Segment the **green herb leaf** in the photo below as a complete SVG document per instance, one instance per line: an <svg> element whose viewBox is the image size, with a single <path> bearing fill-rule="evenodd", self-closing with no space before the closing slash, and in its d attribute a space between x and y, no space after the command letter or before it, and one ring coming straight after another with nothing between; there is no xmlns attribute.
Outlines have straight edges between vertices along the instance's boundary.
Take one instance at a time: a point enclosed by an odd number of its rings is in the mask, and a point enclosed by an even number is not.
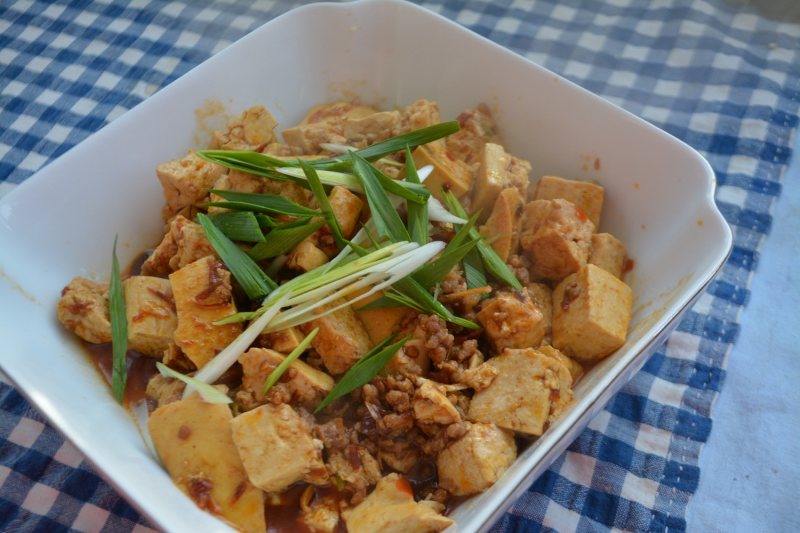
<svg viewBox="0 0 800 533"><path fill-rule="evenodd" d="M320 214L318 211L308 208L279 195L250 193L233 191L212 189L208 191L221 197L225 201L220 201L210 202L204 205L222 207L231 209L253 211L262 213L279 214L302 217L305 216L315 216Z"/></svg>
<svg viewBox="0 0 800 533"><path fill-rule="evenodd" d="M470 240L466 242L469 233L477 221L479 214L475 214L469 221L460 228L437 259L419 269L412 277L425 288L429 289L438 283L440 283L451 270L455 266L473 250L477 242Z"/></svg>
<svg viewBox="0 0 800 533"><path fill-rule="evenodd" d="M210 243L250 299L255 300L261 299L277 287L276 283L266 275L256 263L240 248L234 243L210 220L208 216L201 213L197 215L198 222L202 227Z"/></svg>
<svg viewBox="0 0 800 533"><path fill-rule="evenodd" d="M127 321L124 295L119 264L116 253L117 237L115 236L112 253L112 265L109 289L109 305L112 340L112 392L119 403L123 402L127 379L127 343L128 339L127 328Z"/></svg>
<svg viewBox="0 0 800 533"><path fill-rule="evenodd" d="M228 150L201 150L194 153L205 160L219 165L249 173L266 177L272 177L272 174L264 176L264 171L287 165L290 161L276 158L262 153L250 151Z"/></svg>
<svg viewBox="0 0 800 533"><path fill-rule="evenodd" d="M249 242L263 242L265 239L256 216L252 212L244 211L231 211L216 214L209 216L215 225L229 238L236 241Z"/></svg>
<svg viewBox="0 0 800 533"><path fill-rule="evenodd" d="M423 205L411 202L407 203L407 218L408 232L412 240L420 244L424 244L428 242L429 234L428 223L429 225L427 203ZM421 183L412 157L410 148L406 147L406 158L405 181L409 183L417 184Z"/></svg>
<svg viewBox="0 0 800 533"><path fill-rule="evenodd" d="M435 314L447 321L469 329L478 329L479 327L476 323L455 315L440 302L431 295L428 291L412 278L409 277L398 281L393 285L393 289L407 298L413 301L416 307L411 308L429 314Z"/></svg>
<svg viewBox="0 0 800 533"><path fill-rule="evenodd" d="M307 237L319 229L325 223L319 219L318 221L301 226L284 227L273 229L267 236L265 241L257 244L246 253L255 261L261 261L268 258L279 256L288 252Z"/></svg>
<svg viewBox="0 0 800 533"><path fill-rule="evenodd" d="M474 240L478 241L477 250L487 271L496 279L515 289L521 289L522 286L508 266L502 260L488 243L483 238L476 229L470 229L470 238ZM456 196L451 191L443 192L445 201L450 211L456 215L466 219L466 213ZM474 282L480 282L477 278Z"/></svg>
<svg viewBox="0 0 800 533"><path fill-rule="evenodd" d="M353 163L353 170L365 192L372 218L375 222L379 236L388 237L392 242L409 241L410 237L399 215L393 206L385 190L374 172L374 167L355 152L350 152Z"/></svg>
<svg viewBox="0 0 800 533"><path fill-rule="evenodd" d="M314 412L315 414L337 399L349 393L373 379L385 366L393 356L411 337L407 336L388 346L387 345L394 337L387 338L364 355L351 367L317 407Z"/></svg>
<svg viewBox="0 0 800 533"><path fill-rule="evenodd" d="M308 334L289 355L285 357L281 363L275 368L272 371L266 379L263 390L263 394L266 395L273 386L279 381L281 377L290 366L310 345L319 332L319 328L317 327Z"/></svg>
<svg viewBox="0 0 800 533"><path fill-rule="evenodd" d="M315 169L306 162L301 160L300 165L307 179L311 189L315 196L326 221L337 244L337 248L341 250L347 245L327 195Z"/></svg>
<svg viewBox="0 0 800 533"><path fill-rule="evenodd" d="M194 378L180 373L158 361L155 365L162 376L176 378L194 388L206 402L214 404L225 404L233 402L226 394L216 388L212 385L205 383Z"/></svg>
<svg viewBox="0 0 800 533"><path fill-rule="evenodd" d="M369 161L374 161L388 155L404 150L408 147L413 148L444 137L458 131L460 127L458 121L449 121L415 130L374 144L354 152L360 157ZM344 155L332 158L313 161L314 168L336 170L349 168L348 156Z"/></svg>
<svg viewBox="0 0 800 533"><path fill-rule="evenodd" d="M474 250L467 254L464 258L462 263L462 267L467 287L469 289L480 287L485 287L488 283L485 272L482 259L478 250ZM476 244L479 241L471 241Z"/></svg>

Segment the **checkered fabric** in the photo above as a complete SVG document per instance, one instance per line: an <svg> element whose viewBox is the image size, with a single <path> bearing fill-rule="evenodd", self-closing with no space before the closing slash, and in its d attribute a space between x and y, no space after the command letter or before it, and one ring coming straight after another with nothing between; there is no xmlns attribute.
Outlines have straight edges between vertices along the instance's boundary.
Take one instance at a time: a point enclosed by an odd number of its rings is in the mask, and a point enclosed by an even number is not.
<svg viewBox="0 0 800 533"><path fill-rule="evenodd" d="M712 429L711 409L724 380L726 357L739 332L738 322L761 245L771 226L770 209L781 190L780 179L789 159L800 106L800 25L778 22L728 1L624 0L561 3L556 0L478 1L434 0L424 5L609 99L692 145L709 159L718 177L717 203L734 230L734 250L723 271L680 324L672 336L542 477L537 480L494 527L494 531L600 531L604 530L669 531L686 530L685 508L698 483L700 450ZM0 196L20 183L40 167L234 40L293 6L290 2L182 1L159 0L76 2L26 0L0 3ZM11 386L0 384L0 529L7 531L148 531L147 522L103 482L80 457Z"/></svg>

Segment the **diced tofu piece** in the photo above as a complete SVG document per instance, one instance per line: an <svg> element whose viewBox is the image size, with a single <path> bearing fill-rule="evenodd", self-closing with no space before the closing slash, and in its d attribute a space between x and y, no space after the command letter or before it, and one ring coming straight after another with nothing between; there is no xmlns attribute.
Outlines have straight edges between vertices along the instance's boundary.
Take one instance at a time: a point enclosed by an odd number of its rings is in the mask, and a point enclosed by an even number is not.
<svg viewBox="0 0 800 533"><path fill-rule="evenodd" d="M372 493L355 507L342 512L349 533L428 533L434 531L441 531L453 524L453 520L440 514L429 502L416 502L409 481L393 472L381 479Z"/></svg>
<svg viewBox="0 0 800 533"><path fill-rule="evenodd" d="M183 352L199 369L235 339L242 332L242 325L237 323L213 325L218 321L237 312L231 293L230 274L219 260L209 256L198 260L176 271L169 276L176 305L178 323L174 335L174 341Z"/></svg>
<svg viewBox="0 0 800 533"><path fill-rule="evenodd" d="M458 411L442 390L439 389L433 381L425 380L419 388L415 391L413 401L414 416L419 421L426 423L431 423L447 425L460 421L461 417Z"/></svg>
<svg viewBox="0 0 800 533"><path fill-rule="evenodd" d="M300 270L307 272L326 263L329 259L325 252L318 247L312 238L306 238L294 247L288 254L287 267L294 270Z"/></svg>
<svg viewBox="0 0 800 533"><path fill-rule="evenodd" d="M357 226L363 205L362 200L357 196L345 188L340 186L334 186L329 195L330 204L335 217L345 238L350 238L353 234Z"/></svg>
<svg viewBox="0 0 800 533"><path fill-rule="evenodd" d="M555 288L553 295L553 346L583 363L597 361L609 355L625 343L632 310L632 291L627 285L606 271L595 265L590 264L565 279Z"/></svg>
<svg viewBox="0 0 800 533"><path fill-rule="evenodd" d="M291 327L286 329L268 333L260 336L261 345L281 353L288 354L292 352L300 343L303 340L304 336L297 327Z"/></svg>
<svg viewBox="0 0 800 533"><path fill-rule="evenodd" d="M622 279L627 255L626 249L623 243L611 234L607 233L596 233L592 235L591 246L591 253L588 262L598 266L607 271L619 279Z"/></svg>
<svg viewBox="0 0 800 533"><path fill-rule="evenodd" d="M294 410L291 406L284 404L277 406L267 404L239 415L232 420L231 425L233 439L250 481L256 486L267 492L281 492L297 481L304 481L314 484L325 484L328 479L328 472L323 462L321 453L323 446L321 441L312 438L310 427Z"/></svg>
<svg viewBox="0 0 800 533"><path fill-rule="evenodd" d="M252 193L260 193L264 192L264 186L266 179L240 171L231 169L227 174L223 174L213 185L213 189L218 190ZM208 214L214 214L227 211L230 209L214 206L208 206ZM225 201L222 197L211 192L209 201L214 202Z"/></svg>
<svg viewBox="0 0 800 533"><path fill-rule="evenodd" d="M147 384L145 393L148 398L156 401L158 407L181 400L185 387L185 383L175 378L162 376L160 373L155 373L149 380Z"/></svg>
<svg viewBox="0 0 800 533"><path fill-rule="evenodd" d="M182 158L158 165L155 171L162 186L167 204L164 209L163 215L165 220L171 218L175 213L200 201L206 196L207 192L221 176L224 170L221 166L210 163L200 158L195 153L191 152Z"/></svg>
<svg viewBox="0 0 800 533"><path fill-rule="evenodd" d="M283 136L288 145L299 147L306 155L320 151L320 143L346 144L347 140L343 133L344 120L349 119L357 119L365 117L376 112L373 108L347 102L336 102L332 104L325 104L313 107L302 121L296 126L282 130Z"/></svg>
<svg viewBox="0 0 800 533"><path fill-rule="evenodd" d="M547 356L555 359L567 368L572 378L573 385L579 377L583 375L584 371L583 367L573 359L565 355L559 350L550 345L543 345L537 348L537 351Z"/></svg>
<svg viewBox="0 0 800 533"><path fill-rule="evenodd" d="M168 279L146 276L133 276L123 281L123 285L127 322L128 342L129 348L144 354L160 358L173 342L173 338L177 323L174 300L170 283Z"/></svg>
<svg viewBox="0 0 800 533"><path fill-rule="evenodd" d="M356 315L363 324L373 345L379 343L392 334L397 332L398 327L404 322L414 315L414 311L406 307L375 308L367 309L363 308L381 297L383 293L378 293L358 301L354 305Z"/></svg>
<svg viewBox="0 0 800 533"><path fill-rule="evenodd" d="M329 474L342 481L351 491L365 493L367 488L378 482L381 478L381 467L377 460L362 446L350 444L343 450L334 450L329 453L327 464Z"/></svg>
<svg viewBox="0 0 800 533"><path fill-rule="evenodd" d="M492 247L502 260L506 262L510 256L517 253L523 210L524 199L516 188L506 188L500 192L486 222L480 229L481 235L489 241Z"/></svg>
<svg viewBox="0 0 800 533"><path fill-rule="evenodd" d="M543 318L543 325L544 333L543 342L549 342L552 329L552 289L546 284L533 282L526 285L527 291L535 307L541 311Z"/></svg>
<svg viewBox="0 0 800 533"><path fill-rule="evenodd" d="M206 236L201 226L181 215L176 215L169 223L168 229L161 242L144 262L141 269L142 274L154 276L164 276L199 259L210 255L216 257L216 253Z"/></svg>
<svg viewBox="0 0 800 533"><path fill-rule="evenodd" d="M148 428L159 456L174 483L200 507L222 517L239 529L248 533L266 532L264 510L263 493L250 483L232 438L231 425L232 416L229 406L222 404L213 404L203 401L198 394L192 394L189 398L169 403L156 409L148 419Z"/></svg>
<svg viewBox="0 0 800 533"><path fill-rule="evenodd" d="M61 293L61 298L57 305L58 317L63 326L88 342L98 344L111 341L111 330L108 297L108 283L99 283L80 277L74 277Z"/></svg>
<svg viewBox="0 0 800 533"><path fill-rule="evenodd" d="M294 361L283 375L281 383L286 387L291 395L291 403L313 410L333 387L334 381L330 376L312 367L299 359ZM251 391L256 401L263 404L266 400L263 389L266 380L269 375L286 357L280 353L273 350L262 348L252 348L238 358L243 370L242 385L244 389Z"/></svg>
<svg viewBox="0 0 800 533"><path fill-rule="evenodd" d="M589 182L566 179L554 176L543 176L538 183L534 199L550 200L557 199L564 199L570 201L583 211L596 228L599 228L604 198L604 188L598 184Z"/></svg>
<svg viewBox="0 0 800 533"><path fill-rule="evenodd" d="M335 533L340 520L338 499L335 496L326 494L321 496L314 495L308 505L306 506L301 503L302 514L300 519L306 527L313 533ZM306 490L313 490L312 487L307 487Z"/></svg>
<svg viewBox="0 0 800 533"><path fill-rule="evenodd" d="M493 485L515 460L517 451L513 433L499 428L493 424L476 423L470 425L465 435L440 452L436 460L440 486L455 496L462 496L484 491Z"/></svg>
<svg viewBox="0 0 800 533"><path fill-rule="evenodd" d="M575 272L585 265L588 260L594 226L584 213L568 200L557 199L555 200L535 200L526 204L521 237L521 246L532 262L531 274L536 278L558 281Z"/></svg>
<svg viewBox="0 0 800 533"><path fill-rule="evenodd" d="M374 113L361 118L345 118L343 124L343 133L349 145L362 143L368 145L385 140L397 134L400 130L401 118L401 113L395 110Z"/></svg>
<svg viewBox="0 0 800 533"><path fill-rule="evenodd" d="M419 99L405 108L402 113L402 131L403 133L437 124L441 122L441 118L438 105L436 102L425 99Z"/></svg>
<svg viewBox="0 0 800 533"><path fill-rule="evenodd" d="M335 375L343 374L364 354L371 348L372 344L364 326L355 314L351 307L345 307L323 317L312 320L300 326L304 333L308 333L315 328L319 327L319 332L311 344L321 357L324 364L329 371ZM342 301L335 301L332 306L338 305Z"/></svg>
<svg viewBox="0 0 800 533"><path fill-rule="evenodd" d="M476 317L485 330L486 335L499 353L505 348L525 348L538 346L546 332L546 324L542 311L535 306L527 290L527 288L519 291L500 291L493 297L486 300Z"/></svg>
<svg viewBox="0 0 800 533"><path fill-rule="evenodd" d="M472 194L472 212L483 210L482 220L488 217L500 193L504 189L511 187L517 188L522 198L526 195L531 167L529 162L508 154L501 145L488 142L483 145L478 162L479 164Z"/></svg>
<svg viewBox="0 0 800 533"><path fill-rule="evenodd" d="M443 143L437 141L417 147L412 154L415 165L418 169L426 165L432 165L434 169L425 182L425 186L438 198L442 199L441 190L450 191L460 198L468 192L472 181L472 172L470 167L462 161L449 156Z"/></svg>
<svg viewBox="0 0 800 533"><path fill-rule="evenodd" d="M489 387L475 394L470 404L468 417L473 420L495 424L499 427L535 436L542 435L546 424L572 400L572 378L567 368L558 361L541 353L534 349L507 349L501 355L491 358L485 363L497 369L497 375Z"/></svg>
<svg viewBox="0 0 800 533"><path fill-rule="evenodd" d="M268 144L275 140L274 129L277 125L277 121L267 109L260 105L256 105L246 110L229 124L226 132L214 131L211 147L217 149L234 150L259 151Z"/></svg>
<svg viewBox="0 0 800 533"><path fill-rule="evenodd" d="M486 104L482 103L475 109L470 109L459 114L458 119L461 129L455 133L445 138L447 149L457 157L471 166L476 172L479 157L485 143L490 142L497 143L497 127L494 121L489 108Z"/></svg>

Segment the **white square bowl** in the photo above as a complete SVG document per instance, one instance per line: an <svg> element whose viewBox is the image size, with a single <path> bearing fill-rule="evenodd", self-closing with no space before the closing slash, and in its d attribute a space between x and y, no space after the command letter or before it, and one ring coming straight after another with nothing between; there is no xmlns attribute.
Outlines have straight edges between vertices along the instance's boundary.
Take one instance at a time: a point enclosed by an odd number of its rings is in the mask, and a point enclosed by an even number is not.
<svg viewBox="0 0 800 533"><path fill-rule="evenodd" d="M110 483L157 526L169 532L230 530L184 497L148 453L128 413L118 405L75 339L58 325L55 309L61 288L76 274L108 278L111 244L116 233L121 238L120 260L125 264L160 238L162 193L153 171L158 163L180 156L192 145L197 132L194 112L211 100L223 101L232 114L259 102L270 108L283 125L295 124L312 104L352 97L390 109L423 97L438 101L445 119L482 101L491 104L508 151L533 162L533 178L548 174L599 181L607 189L602 228L623 239L637 265L629 279L635 294L634 315L627 344L595 368L577 387L575 404L539 439L524 451L496 486L462 504L453 514L460 531L484 531L567 446L618 389L639 369L722 265L731 247L731 232L713 202L714 175L706 161L682 142L560 77L427 10L396 0L378 0L335 5L318 4L296 9L268 23L182 77L37 173L0 201L0 322L3 332L2 367L33 404L66 436Z"/></svg>

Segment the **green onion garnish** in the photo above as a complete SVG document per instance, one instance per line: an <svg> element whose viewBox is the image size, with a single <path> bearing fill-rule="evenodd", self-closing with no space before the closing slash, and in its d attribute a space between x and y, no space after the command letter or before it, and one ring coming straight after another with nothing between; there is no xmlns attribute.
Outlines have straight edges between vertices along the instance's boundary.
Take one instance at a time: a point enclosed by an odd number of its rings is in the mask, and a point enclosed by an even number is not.
<svg viewBox="0 0 800 533"><path fill-rule="evenodd" d="M203 205L221 207L238 210L253 211L259 213L278 214L302 217L320 215L318 211L308 208L279 195L251 193L212 189L209 192L221 197L223 201L210 202Z"/></svg>
<svg viewBox="0 0 800 533"><path fill-rule="evenodd" d="M187 387L192 386L206 402L216 404L225 404L233 402L226 394L209 384L199 381L194 378L180 373L158 361L155 365L162 376L175 378L186 383Z"/></svg>
<svg viewBox="0 0 800 533"><path fill-rule="evenodd" d="M399 215L391 202L372 165L355 152L350 152L353 163L353 171L365 192L371 214L380 237L388 237L392 242L409 241L410 237Z"/></svg>
<svg viewBox="0 0 800 533"><path fill-rule="evenodd" d="M466 224L462 226L451 240L438 258L420 268L412 277L425 288L429 289L441 282L452 269L467 256L472 252L477 244L475 240L466 240L468 234L476 222L479 214L475 214Z"/></svg>
<svg viewBox="0 0 800 533"><path fill-rule="evenodd" d="M393 356L411 337L407 336L388 346L386 345L393 340L393 336L387 338L361 357L344 375L317 407L314 411L315 414L337 399L349 393L372 380L386 365Z"/></svg>
<svg viewBox="0 0 800 533"><path fill-rule="evenodd" d="M343 249L346 245L345 240L327 195L315 169L306 162L300 159L300 164L320 208L334 237L339 250Z"/></svg>
<svg viewBox="0 0 800 533"><path fill-rule="evenodd" d="M264 242L265 239L257 218L252 212L244 211L228 211L209 216L213 222L226 236L235 241L250 242Z"/></svg>
<svg viewBox="0 0 800 533"><path fill-rule="evenodd" d="M279 256L287 253L307 237L323 226L323 221L319 220L302 226L282 227L273 229L267 236L265 241L257 244L246 253L255 261L261 261L265 259Z"/></svg>
<svg viewBox="0 0 800 533"><path fill-rule="evenodd" d="M208 216L201 213L197 215L198 222L202 227L209 241L230 272L239 283L249 298L253 300L261 299L277 287L276 283L264 273L258 265L240 248L232 241L212 222Z"/></svg>
<svg viewBox="0 0 800 533"><path fill-rule="evenodd" d="M469 234L471 239L478 241L477 246L477 250L487 271L496 279L515 289L521 289L522 286L508 266L501 259L494 250L479 233L474 227ZM445 201L450 211L456 215L466 219L466 213L456 196L451 192L448 191L443 193ZM474 283L480 282L480 279L475 279ZM477 265L472 264L471 266L475 266L477 272ZM485 286L485 284L476 286Z"/></svg>
<svg viewBox="0 0 800 533"><path fill-rule="evenodd" d="M127 323L124 293L118 259L116 254L117 236L115 236L112 253L112 265L109 290L109 305L112 340L112 392L119 403L123 402L127 379Z"/></svg>
<svg viewBox="0 0 800 533"><path fill-rule="evenodd" d="M288 356L286 356L280 364L274 368L267 378L264 385L263 394L266 395L269 391L280 379L285 372L290 366L310 345L319 332L319 328L316 328L308 334Z"/></svg>
<svg viewBox="0 0 800 533"><path fill-rule="evenodd" d="M421 244L427 243L429 238L428 229L428 209L427 202L424 206L413 202L407 202L407 220L408 232L412 240ZM412 157L410 148L406 147L406 158L405 181L409 183L419 184L421 183Z"/></svg>

